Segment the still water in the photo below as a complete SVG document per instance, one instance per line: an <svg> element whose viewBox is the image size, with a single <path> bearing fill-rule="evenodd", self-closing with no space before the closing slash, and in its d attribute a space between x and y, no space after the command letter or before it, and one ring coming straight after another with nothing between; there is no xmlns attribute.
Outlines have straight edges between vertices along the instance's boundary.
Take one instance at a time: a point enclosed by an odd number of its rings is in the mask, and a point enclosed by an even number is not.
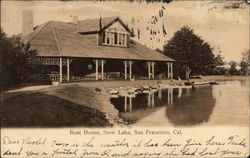
<svg viewBox="0 0 250 158"><path fill-rule="evenodd" d="M120 117L133 126L196 126L213 125L211 126L219 125L226 126L230 125L239 126L248 126L249 95L248 90L249 85L248 81L230 81L222 83L218 85L206 86L198 87L194 89L175 88L173 89L158 89L136 94L137 95L120 96L110 99L111 102L119 112Z"/></svg>

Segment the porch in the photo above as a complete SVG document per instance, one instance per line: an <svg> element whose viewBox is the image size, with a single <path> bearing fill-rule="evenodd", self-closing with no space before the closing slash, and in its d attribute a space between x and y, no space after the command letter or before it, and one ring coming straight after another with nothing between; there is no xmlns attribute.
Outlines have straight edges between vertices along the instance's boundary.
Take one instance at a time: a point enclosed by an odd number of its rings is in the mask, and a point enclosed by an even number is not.
<svg viewBox="0 0 250 158"><path fill-rule="evenodd" d="M42 67L40 71L28 75L26 80L48 80L60 82L68 82L76 80L123 80L158 79L173 79L173 61L158 61L140 60L118 59L105 59L83 58L79 58L57 57L39 57L28 60L30 63L38 65ZM48 70L50 66L53 69Z"/></svg>

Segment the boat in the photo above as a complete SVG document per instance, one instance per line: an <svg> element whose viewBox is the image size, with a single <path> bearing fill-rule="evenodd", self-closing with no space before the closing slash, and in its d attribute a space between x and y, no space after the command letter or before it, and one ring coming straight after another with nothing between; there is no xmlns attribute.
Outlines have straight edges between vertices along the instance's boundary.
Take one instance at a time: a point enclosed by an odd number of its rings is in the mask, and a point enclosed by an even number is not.
<svg viewBox="0 0 250 158"><path fill-rule="evenodd" d="M136 92L139 92L143 91L143 87L141 86L136 86L137 89Z"/></svg>
<svg viewBox="0 0 250 158"><path fill-rule="evenodd" d="M195 82L194 85L210 85L210 82Z"/></svg>
<svg viewBox="0 0 250 158"><path fill-rule="evenodd" d="M156 85L154 85L149 87L152 89L156 89L160 86Z"/></svg>
<svg viewBox="0 0 250 158"><path fill-rule="evenodd" d="M210 82L211 85L219 85L219 83L215 81Z"/></svg>
<svg viewBox="0 0 250 158"><path fill-rule="evenodd" d="M120 92L116 89L111 88L107 90L109 91L108 92L112 95L118 94Z"/></svg>
<svg viewBox="0 0 250 158"><path fill-rule="evenodd" d="M117 94L111 94L110 98L119 98L119 95Z"/></svg>
<svg viewBox="0 0 250 158"><path fill-rule="evenodd" d="M132 98L136 97L136 94L135 93L131 93L131 94L124 92L126 93L122 92L118 94L120 95L119 96L125 97L129 97Z"/></svg>
<svg viewBox="0 0 250 158"><path fill-rule="evenodd" d="M192 86L193 86L193 88L207 86L212 86L210 85L214 84L216 83L206 82L194 82Z"/></svg>
<svg viewBox="0 0 250 158"><path fill-rule="evenodd" d="M142 93L146 93L146 94L150 93L150 89L146 89L141 92Z"/></svg>
<svg viewBox="0 0 250 158"><path fill-rule="evenodd" d="M128 95L127 91L121 90L123 91L119 91L119 95L124 96Z"/></svg>
<svg viewBox="0 0 250 158"><path fill-rule="evenodd" d="M136 92L138 89L134 87L130 88L130 91Z"/></svg>
<svg viewBox="0 0 250 158"><path fill-rule="evenodd" d="M202 85L210 85L210 82L194 82L194 86L196 86L199 85L197 86Z"/></svg>
<svg viewBox="0 0 250 158"><path fill-rule="evenodd" d="M149 90L150 88L151 87L147 85L143 85L145 86L142 86L143 90Z"/></svg>
<svg viewBox="0 0 250 158"><path fill-rule="evenodd" d="M209 81L211 82L206 81L208 82L205 81L203 82L185 82L185 85L200 86L205 86L214 85L218 85L218 83L214 81Z"/></svg>
<svg viewBox="0 0 250 158"><path fill-rule="evenodd" d="M160 88L192 88L192 85L168 85L160 84Z"/></svg>
<svg viewBox="0 0 250 158"><path fill-rule="evenodd" d="M186 86L193 85L194 85L194 82L184 82L184 83Z"/></svg>
<svg viewBox="0 0 250 158"><path fill-rule="evenodd" d="M112 90L108 92L113 95L115 94L118 94L120 92L117 90Z"/></svg>
<svg viewBox="0 0 250 158"><path fill-rule="evenodd" d="M132 94L136 91L135 90L131 88L132 89L128 89L127 92L128 94Z"/></svg>

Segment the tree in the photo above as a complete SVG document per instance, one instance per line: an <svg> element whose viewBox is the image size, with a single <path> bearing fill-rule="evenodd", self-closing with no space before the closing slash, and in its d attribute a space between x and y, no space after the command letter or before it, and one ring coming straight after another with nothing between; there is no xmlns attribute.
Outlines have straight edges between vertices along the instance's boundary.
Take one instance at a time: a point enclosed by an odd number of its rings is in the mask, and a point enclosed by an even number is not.
<svg viewBox="0 0 250 158"><path fill-rule="evenodd" d="M226 68L222 66L225 65L224 58L224 57L219 54L216 54L218 55L214 58L214 62L215 68L213 70L212 74L215 75L224 75L226 72ZM218 52L221 53L221 51Z"/></svg>
<svg viewBox="0 0 250 158"><path fill-rule="evenodd" d="M236 62L232 61L230 61L230 64L231 66L229 70L230 75L237 75L238 74L238 70L236 68Z"/></svg>
<svg viewBox="0 0 250 158"><path fill-rule="evenodd" d="M211 74L213 69L215 68L214 59L214 54L212 53L212 49L210 45L206 42L199 36L194 34L193 30L190 28L186 26L184 26L178 31L174 33L174 37L168 41L168 42L164 47L164 54L176 60L174 68L174 77L180 76L181 78L185 78L186 70L190 70L188 71L193 75L200 75L200 74L204 75Z"/></svg>
<svg viewBox="0 0 250 158"><path fill-rule="evenodd" d="M219 54L214 58L214 62L215 66L220 66L225 64L224 59L224 57Z"/></svg>
<svg viewBox="0 0 250 158"><path fill-rule="evenodd" d="M248 68L249 62L250 58L249 60L250 56L250 50L247 50L243 52L242 55L242 59L240 64L241 68L240 72L241 70L243 73L243 74L247 75L248 73Z"/></svg>
<svg viewBox="0 0 250 158"><path fill-rule="evenodd" d="M1 65L0 69L1 77L1 88L16 84L21 82L25 80L25 75L31 71L34 67L29 63L27 59L36 55L36 51L34 50L30 50L30 48L29 44L26 44L22 43L21 38L16 36L8 37L7 37L5 33L0 28L0 32L1 58Z"/></svg>

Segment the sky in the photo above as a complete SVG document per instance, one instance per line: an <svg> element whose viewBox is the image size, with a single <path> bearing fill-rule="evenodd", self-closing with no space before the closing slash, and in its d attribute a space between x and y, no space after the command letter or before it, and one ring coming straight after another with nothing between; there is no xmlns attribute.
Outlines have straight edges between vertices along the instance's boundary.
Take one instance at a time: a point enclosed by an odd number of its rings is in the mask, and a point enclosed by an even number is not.
<svg viewBox="0 0 250 158"><path fill-rule="evenodd" d="M67 22L72 21L72 16L78 16L79 21L80 20L110 16L117 16L121 17L123 21L129 25L129 27L134 29L137 36L139 29L140 33L140 39L136 36L134 39L153 49L158 48L162 49L162 46L167 43L167 41L173 37L174 33L184 26L190 26L194 31L194 33L200 36L214 48L213 51L216 54L220 53L228 63L231 60L239 62L241 59L241 53L245 50L249 49L249 5L243 3L238 7L235 8L231 7L234 2L220 1L174 1L168 4L159 3L133 2L133 3L125 1L108 1L102 2L84 1L64 2L56 1L1 1L1 26L8 36L18 34L22 32L22 12L25 10L32 10L34 19L33 24L35 26L42 24L50 20L64 21ZM164 8L164 16L160 18L158 17L160 9ZM153 15L157 17L157 23L154 25L151 24ZM163 36L162 31L162 26L163 24L167 32L167 36ZM154 36L150 35L150 29L159 32Z"/></svg>

